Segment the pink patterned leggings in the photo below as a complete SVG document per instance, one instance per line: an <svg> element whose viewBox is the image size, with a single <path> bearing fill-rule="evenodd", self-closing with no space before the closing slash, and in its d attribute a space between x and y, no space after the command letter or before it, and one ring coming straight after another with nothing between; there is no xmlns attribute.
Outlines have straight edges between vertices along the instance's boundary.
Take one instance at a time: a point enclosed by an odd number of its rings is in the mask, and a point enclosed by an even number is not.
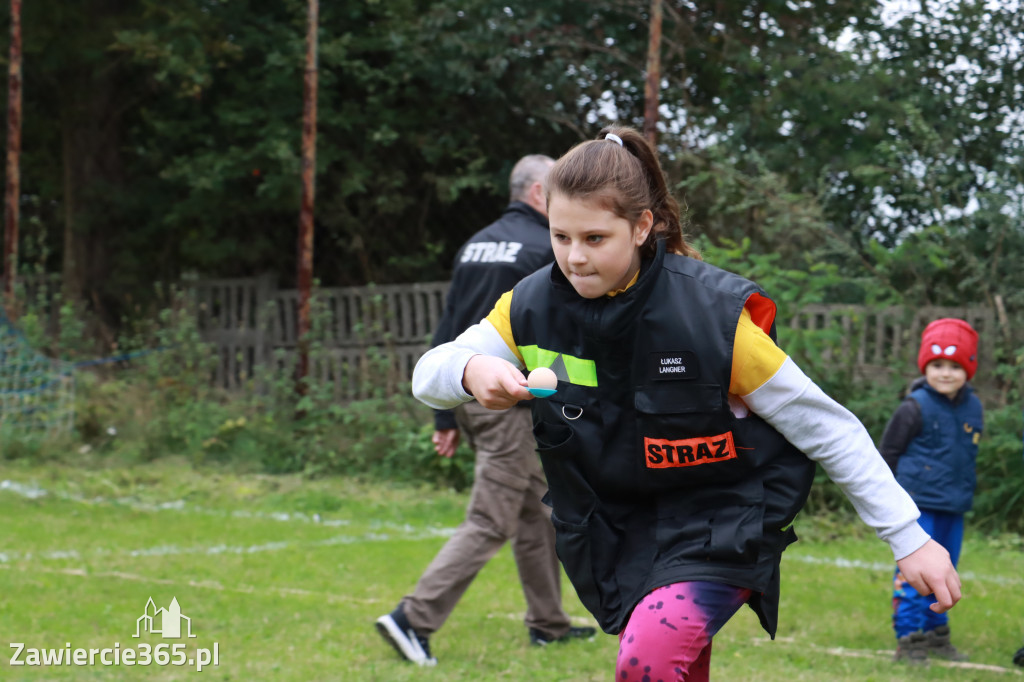
<svg viewBox="0 0 1024 682"><path fill-rule="evenodd" d="M709 678L710 659L713 637L729 619L751 597L751 590L713 582L693 581L672 584L655 589L644 597L634 609L625 628L621 633L615 680L619 682L706 682Z"/></svg>

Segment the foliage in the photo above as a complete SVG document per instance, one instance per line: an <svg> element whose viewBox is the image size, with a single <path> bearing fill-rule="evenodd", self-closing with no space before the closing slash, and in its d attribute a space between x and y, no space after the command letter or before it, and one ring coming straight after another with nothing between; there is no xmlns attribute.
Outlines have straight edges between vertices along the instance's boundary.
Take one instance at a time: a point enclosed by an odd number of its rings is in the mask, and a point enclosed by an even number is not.
<svg viewBox="0 0 1024 682"><path fill-rule="evenodd" d="M391 382L367 402L351 402L335 390L331 372L356 371L363 382L392 373L386 337L357 368L341 368L318 330L308 341L312 374L296 399L294 361L285 355L252 382L244 400L209 387L209 352L173 289L150 286L189 274L228 276L267 272L292 279L307 3L173 0L128 3L87 0L24 7L25 105L22 164L23 275L62 272L62 293L24 296L22 328L48 355L73 360L138 351L130 366L81 371L77 434L82 447L142 459L183 453L193 461L238 461L263 470L420 477L462 487L472 478L468 450L451 462L433 456L424 431L429 414ZM758 3L664 3L659 145L671 183L683 197L706 260L759 281L779 305L779 340L812 378L856 412L877 438L900 388L901 367L882 367L872 382L856 375L849 329L797 320L798 311L818 301L868 305L981 304L996 312L993 407L1019 403L1024 297L1021 167L1024 60L1018 59L1022 14L1015 3L925 2L922 10L885 23L872 2ZM609 122L642 125L649 1L629 0L500 3L493 0L320 3L316 274L330 284L442 279L457 245L501 210L510 165L524 152L557 155ZM992 435L993 462L1005 459L1012 437ZM983 515L996 528L999 505L1013 499L1004 493ZM1011 418L1000 413L997 422L1010 434ZM25 456L45 456L26 444Z"/></svg>
<svg viewBox="0 0 1024 682"><path fill-rule="evenodd" d="M18 328L30 345L49 357L67 361L73 361L94 356L100 346L91 332L95 330L94 319L81 303L67 298L59 288L59 280L42 275L20 280L16 283L14 303L9 310Z"/></svg>
<svg viewBox="0 0 1024 682"><path fill-rule="evenodd" d="M988 410L985 415L985 432L979 451L977 471L979 483L971 516L971 525L988 531L1000 532L1010 530L1019 531L1024 513L1024 444L1021 437L1023 427L1020 403L1010 406Z"/></svg>
<svg viewBox="0 0 1024 682"><path fill-rule="evenodd" d="M90 0L52 12L26 6L25 193L48 246L47 269L62 269L66 287L115 327L132 308L127 292L152 292L148 285L194 271L222 276L294 270L294 223L298 205L299 138L307 3L297 0L276 3L175 0L122 4ZM398 0L390 2L320 3L316 275L332 284L441 279L458 244L496 214L506 199L505 181L512 163L524 153L544 152L555 156L612 120L640 125L648 1L637 0L498 3L493 1ZM820 7L743 2L698 9L681 2L666 3L664 92L665 112L665 149L678 150L691 139L746 129L743 117L773 125L758 101L764 92L805 91L806 72L778 66L781 60L822 63L830 50L826 40L873 11L866 5L845 0Z"/></svg>
<svg viewBox="0 0 1024 682"><path fill-rule="evenodd" d="M791 263L810 265L807 256L836 241L830 234L823 214L813 195L790 192L785 177L768 169L758 152L751 152L746 158L746 169L738 166L722 147L714 147L703 153L681 154L666 163L669 176L682 178L677 185L677 191L685 206L690 236L705 239L722 248L741 242L751 252L770 254ZM833 286L830 296L842 295L842 289Z"/></svg>
<svg viewBox="0 0 1024 682"><path fill-rule="evenodd" d="M863 278L878 280L870 292L913 305L966 300L1023 309L1018 262L1024 249L1020 182L1022 62L1014 50L1022 19L1012 4L926 3L927 10L885 23L872 3L754 3L745 1L707 5L665 2L659 140L671 181L684 193L696 230L718 244L749 239L756 252L780 253L787 262L835 264L857 287L831 289L839 301L857 299ZM275 3L174 0L122 4L91 0L54 11L25 7L24 253L45 272L62 271L68 304L89 306L108 327L170 302L149 285L190 273L229 276L266 272L291 280L297 207L306 3L298 0ZM610 121L642 126L649 1L629 0L499 3L493 0L320 3L316 275L331 284L443 279L457 245L501 210L509 167L524 152L558 154Z"/></svg>
<svg viewBox="0 0 1024 682"><path fill-rule="evenodd" d="M3 440L2 456L9 459L65 459L68 452L90 454L115 461L142 462L179 456L198 466L205 464L230 465L245 470L278 474L300 472L309 477L344 474L408 481L426 481L443 487L466 488L473 480L473 455L464 444L452 459L437 457L430 442L432 414L405 390L389 392L374 380L389 373L392 357L385 352L371 353L361 380L373 384L377 396L363 400L338 400L334 382L311 372L302 395L296 393L295 356L282 354L278 362L250 379L252 390L242 395L229 395L213 387L212 379L218 360L211 345L201 340L192 303L182 292L171 292L174 306L160 311L151 322L133 324L118 346L125 359L120 365L97 365L76 371L75 430L71 436L54 439L28 434L7 434ZM310 346L311 365L331 361L331 350L322 344L326 316L314 299L314 326Z"/></svg>

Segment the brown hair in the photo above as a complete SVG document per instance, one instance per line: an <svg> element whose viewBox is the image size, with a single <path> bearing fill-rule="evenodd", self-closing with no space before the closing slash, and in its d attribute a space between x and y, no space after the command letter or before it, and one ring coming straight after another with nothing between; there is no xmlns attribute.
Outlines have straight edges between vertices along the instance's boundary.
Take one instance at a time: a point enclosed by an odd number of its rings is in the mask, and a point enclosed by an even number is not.
<svg viewBox="0 0 1024 682"><path fill-rule="evenodd" d="M652 229L641 249L641 256L650 257L655 253L657 239L665 239L667 251L699 259L700 253L685 240L678 203L668 190L666 180L654 149L637 130L626 127L605 127L595 139L577 144L558 160L547 176L546 190L548 202L553 194L559 194L567 198L588 200L626 220L635 228L644 210L651 210L654 219ZM621 147L615 138L622 140Z"/></svg>

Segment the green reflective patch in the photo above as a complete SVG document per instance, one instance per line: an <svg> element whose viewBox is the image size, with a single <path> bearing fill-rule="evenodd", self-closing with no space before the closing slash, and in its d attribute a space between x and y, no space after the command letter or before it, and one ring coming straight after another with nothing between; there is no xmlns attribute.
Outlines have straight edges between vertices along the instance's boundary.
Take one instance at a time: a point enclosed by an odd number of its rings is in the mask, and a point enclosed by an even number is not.
<svg viewBox="0 0 1024 682"><path fill-rule="evenodd" d="M551 368L559 379L577 385L592 387L597 387L596 363L592 360L583 359L541 348L535 345L517 347L529 372L540 366Z"/></svg>
<svg viewBox="0 0 1024 682"><path fill-rule="evenodd" d="M535 345L529 346L517 346L528 370L532 370L538 367L550 367L558 357L559 353L549 350L543 349Z"/></svg>
<svg viewBox="0 0 1024 682"><path fill-rule="evenodd" d="M562 358L569 376L570 383L584 386L597 387L596 363L592 360L582 359L562 354Z"/></svg>

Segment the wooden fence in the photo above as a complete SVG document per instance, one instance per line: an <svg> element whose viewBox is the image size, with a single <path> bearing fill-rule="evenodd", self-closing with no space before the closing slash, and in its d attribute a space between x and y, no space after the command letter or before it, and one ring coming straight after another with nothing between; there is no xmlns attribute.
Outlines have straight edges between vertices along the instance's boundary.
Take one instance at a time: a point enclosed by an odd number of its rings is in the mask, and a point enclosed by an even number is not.
<svg viewBox="0 0 1024 682"><path fill-rule="evenodd" d="M338 401L362 398L382 387L387 394L406 389L416 361L426 349L443 310L449 282L421 283L318 289L314 301L314 328L310 370L311 378L331 383ZM298 291L275 288L272 276L260 278L198 281L191 286L197 306L199 327L204 340L215 345L219 359L215 382L227 390L249 388L261 368L282 370L294 361L297 344ZM863 305L808 305L793 316L778 321L778 325L821 334L800 334L800 339L820 338L819 349L804 345L788 348L798 359L801 351L810 351L825 362L852 364L858 376L873 380L886 378L892 367L913 362L923 327L937 317L961 317L981 332L980 363L989 367L996 330L992 313L984 307L934 307L909 310L898 307L875 309Z"/></svg>
<svg viewBox="0 0 1024 682"><path fill-rule="evenodd" d="M800 361L801 349L809 346L816 357L806 359L826 365L848 367L858 379L873 381L897 380L892 375L894 368L905 367L907 376L916 376L916 361L921 332L928 323L939 318L950 317L964 319L979 333L979 366L992 367L997 329L994 316L989 309L978 306L949 307L931 306L910 309L899 306L878 308L861 305L837 304L815 304L805 306L787 320L780 320L777 324L786 324L794 331L821 332L816 343L807 344L808 336L804 335L801 343L785 346ZM985 384L993 378L986 372L975 383Z"/></svg>
<svg viewBox="0 0 1024 682"><path fill-rule="evenodd" d="M318 289L315 293L310 378L331 383L337 400L364 398L376 387L383 386L386 393L403 390L420 355L429 347L430 338L440 319L449 282ZM193 284L200 331L204 340L216 345L219 361L216 372L216 384L230 390L247 387L260 367L280 370L293 362L297 347L298 290L273 288L271 277L247 279L209 280Z"/></svg>

